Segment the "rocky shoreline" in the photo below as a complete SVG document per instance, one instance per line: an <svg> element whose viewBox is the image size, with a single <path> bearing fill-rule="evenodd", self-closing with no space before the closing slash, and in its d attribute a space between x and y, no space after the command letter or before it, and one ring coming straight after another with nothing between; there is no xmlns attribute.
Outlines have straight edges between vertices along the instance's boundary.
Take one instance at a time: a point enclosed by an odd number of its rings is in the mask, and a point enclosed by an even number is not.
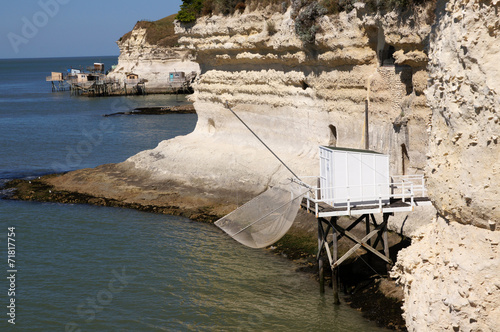
<svg viewBox="0 0 500 332"><path fill-rule="evenodd" d="M219 199L213 199L215 193L194 193L191 189L175 183L157 183L154 187L138 175L134 177L123 171L130 166L124 164L110 164L100 166L94 169L85 169L63 174L52 174L29 180L17 179L7 182L3 189L10 193L3 199L71 204L86 204L111 207L129 208L147 212L183 216L199 222L212 223L236 207L219 192ZM374 271L367 268L364 262L370 257L362 257L345 264L341 270L344 289L344 302L362 312L364 317L375 322L380 326L395 330L406 330L401 308L402 302L402 289L392 281L382 276L385 264L377 266L376 262L371 262L378 273L374 275ZM269 248L276 254L286 257L297 264L297 271L310 274L312 279L318 281L315 253L316 238L302 227L306 224L310 225L312 216L301 210L297 222L299 226L292 229L286 236L275 245ZM82 186L83 179L88 182L86 186ZM331 281L331 277L327 275L327 284ZM61 181L65 183L64 188L60 185ZM105 195L102 188L108 190ZM392 247L397 250L398 244ZM212 199L206 199L209 195Z"/></svg>
<svg viewBox="0 0 500 332"><path fill-rule="evenodd" d="M119 112L108 114L102 115L105 117L120 115L154 115L177 114L195 114L196 112L195 108L194 108L193 104L185 104L187 105L171 106L161 106L141 107L135 108L134 111L124 112Z"/></svg>

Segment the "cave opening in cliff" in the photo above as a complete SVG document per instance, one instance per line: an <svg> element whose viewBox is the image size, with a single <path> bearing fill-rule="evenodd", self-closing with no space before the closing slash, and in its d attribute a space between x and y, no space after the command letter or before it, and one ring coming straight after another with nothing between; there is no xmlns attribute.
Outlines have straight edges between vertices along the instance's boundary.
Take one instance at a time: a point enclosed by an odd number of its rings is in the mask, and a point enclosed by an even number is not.
<svg viewBox="0 0 500 332"><path fill-rule="evenodd" d="M380 66L389 66L394 65L395 61L394 54L396 50L394 46L386 43L385 34L383 27L378 27L376 30L376 39L374 31L371 31L370 36L371 34L371 40L376 41L376 46L378 58Z"/></svg>
<svg viewBox="0 0 500 332"><path fill-rule="evenodd" d="M209 133L211 133L215 132L215 123L213 119L211 118L209 118L208 121L208 129Z"/></svg>
<svg viewBox="0 0 500 332"><path fill-rule="evenodd" d="M402 175L406 175L408 173L409 161L409 155L406 146L406 144L401 144L401 148L402 166Z"/></svg>
<svg viewBox="0 0 500 332"><path fill-rule="evenodd" d="M330 137L328 146L331 146L336 147L337 145L337 130L335 126L333 125L329 125L330 133Z"/></svg>
<svg viewBox="0 0 500 332"><path fill-rule="evenodd" d="M385 66L389 66L394 65L395 61L394 55L395 51L395 47L391 45L385 44L383 49L380 52L379 56L381 65Z"/></svg>

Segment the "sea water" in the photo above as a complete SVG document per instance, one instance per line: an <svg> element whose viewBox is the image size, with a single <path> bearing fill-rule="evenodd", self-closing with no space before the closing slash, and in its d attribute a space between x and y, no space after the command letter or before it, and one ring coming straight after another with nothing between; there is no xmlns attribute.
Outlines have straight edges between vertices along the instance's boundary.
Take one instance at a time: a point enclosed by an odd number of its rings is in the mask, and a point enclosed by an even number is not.
<svg viewBox="0 0 500 332"><path fill-rule="evenodd" d="M346 305L334 306L331 294L320 295L318 284L307 275L296 271L293 263L266 250L255 250L243 247L212 225L194 222L185 218L140 212L127 209L0 200L0 283L0 330L47 331L372 331L381 330ZM194 114L102 116L111 113L130 111L139 106L168 106L186 103L185 97L162 95L95 98L71 96L69 91L51 93L51 84L44 79L53 71L60 72L103 61L108 68L117 61L116 57L0 60L0 181L15 178L27 178L123 161L140 151L153 148L162 140L191 133L198 117Z"/></svg>

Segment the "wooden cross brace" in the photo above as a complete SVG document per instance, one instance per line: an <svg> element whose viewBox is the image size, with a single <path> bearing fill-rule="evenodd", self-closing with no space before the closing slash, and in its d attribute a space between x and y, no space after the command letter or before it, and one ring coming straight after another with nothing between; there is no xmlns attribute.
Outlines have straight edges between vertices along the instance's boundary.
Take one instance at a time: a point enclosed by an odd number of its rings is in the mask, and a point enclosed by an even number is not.
<svg viewBox="0 0 500 332"><path fill-rule="evenodd" d="M389 214L384 214L383 221L380 225L377 225L374 215L363 215L346 228L344 228L337 224L337 217L333 217L329 220L322 218L318 218L318 251L317 256L319 260L322 249L325 249L331 268L334 269L347 259L361 247L374 254L388 263L392 265L392 261L389 257L389 253L387 237L387 226ZM339 239L345 236L356 244L339 259L337 261L337 256L338 249L337 244ZM366 230L367 234L361 240L349 231L364 220L366 223ZM381 254L376 248L380 240L383 242L385 255ZM330 228L333 232L333 240L329 243L327 238ZM370 216L376 228L370 231ZM376 235L377 237L372 247L370 239ZM324 222L327 226L326 231L323 226ZM332 251L329 250L332 245Z"/></svg>

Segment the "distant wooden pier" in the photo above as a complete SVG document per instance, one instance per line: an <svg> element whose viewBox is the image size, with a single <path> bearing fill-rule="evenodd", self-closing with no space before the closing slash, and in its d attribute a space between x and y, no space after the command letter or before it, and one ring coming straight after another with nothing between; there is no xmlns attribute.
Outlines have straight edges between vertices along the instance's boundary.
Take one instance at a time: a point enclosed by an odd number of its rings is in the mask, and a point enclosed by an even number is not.
<svg viewBox="0 0 500 332"><path fill-rule="evenodd" d="M125 79L120 80L109 78L104 72L104 64L95 62L93 67L88 67L86 72L78 69L69 69L66 74L59 72L52 72L51 75L46 77L46 81L52 82L52 91L56 92L69 90L72 95L77 95L93 97L110 96L135 95L158 94L188 94L193 92L191 85L197 77L197 72L192 72L186 75L184 72L170 72L163 87L156 87L150 90L147 87L147 79L141 79L136 73L128 73Z"/></svg>

